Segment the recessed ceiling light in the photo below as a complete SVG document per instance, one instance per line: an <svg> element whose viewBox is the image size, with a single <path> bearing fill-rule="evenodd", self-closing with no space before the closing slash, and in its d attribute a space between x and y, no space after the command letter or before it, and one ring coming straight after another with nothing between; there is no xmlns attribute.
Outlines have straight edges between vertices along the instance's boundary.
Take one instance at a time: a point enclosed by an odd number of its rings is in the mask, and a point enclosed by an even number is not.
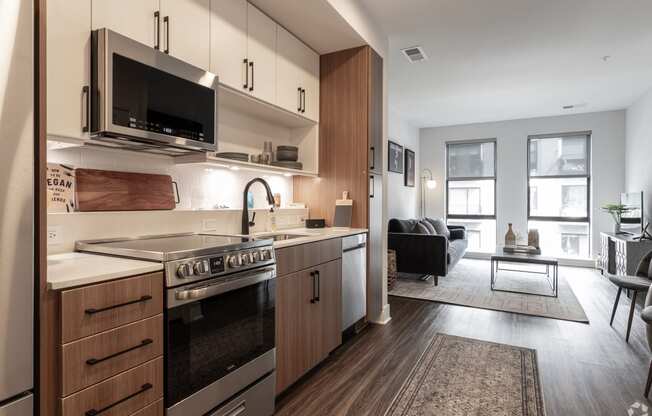
<svg viewBox="0 0 652 416"><path fill-rule="evenodd" d="M414 46L407 48L401 49L401 51L410 63L414 63L424 61L428 59L428 58L421 46Z"/></svg>
<svg viewBox="0 0 652 416"><path fill-rule="evenodd" d="M611 59L611 56L610 55L606 55L601 58L604 62L606 62Z"/></svg>

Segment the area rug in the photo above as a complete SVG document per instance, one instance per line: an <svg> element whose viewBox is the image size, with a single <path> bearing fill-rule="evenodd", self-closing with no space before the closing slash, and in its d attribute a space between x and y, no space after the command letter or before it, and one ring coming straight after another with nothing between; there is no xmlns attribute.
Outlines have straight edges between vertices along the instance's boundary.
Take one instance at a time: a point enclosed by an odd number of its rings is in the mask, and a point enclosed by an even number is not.
<svg viewBox="0 0 652 416"><path fill-rule="evenodd" d="M444 303L537 316L585 323L589 322L584 310L567 282L566 278L572 278L572 268L560 268L559 283L559 294L557 298L542 296L494 291L490 290L490 261L484 260L462 259L447 276L439 278L439 285L435 287L431 279L424 281L414 278L398 278L388 295L427 300ZM512 290L519 289L541 294L550 292L550 288L542 275L525 274L518 272L499 271L496 285L501 288ZM517 265L519 269L528 265ZM501 263L501 268L509 265Z"/></svg>
<svg viewBox="0 0 652 416"><path fill-rule="evenodd" d="M386 412L385 416L452 416L467 415L544 416L545 412L535 350L442 334L437 334L417 362Z"/></svg>

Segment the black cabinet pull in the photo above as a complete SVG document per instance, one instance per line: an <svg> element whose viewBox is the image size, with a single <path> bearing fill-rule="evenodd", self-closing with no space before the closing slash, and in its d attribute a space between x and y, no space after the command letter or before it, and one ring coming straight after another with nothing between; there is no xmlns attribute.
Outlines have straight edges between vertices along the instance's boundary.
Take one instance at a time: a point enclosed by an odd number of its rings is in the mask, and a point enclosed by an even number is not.
<svg viewBox="0 0 652 416"><path fill-rule="evenodd" d="M138 299L119 304L97 309L98 308L90 308L85 310L85 313L91 315L109 310L118 308L138 303L145 302L152 299L152 296L148 295L144 295Z"/></svg>
<svg viewBox="0 0 652 416"><path fill-rule="evenodd" d="M371 146L370 148L371 156L371 160L370 169L373 170L375 169L375 147Z"/></svg>
<svg viewBox="0 0 652 416"><path fill-rule="evenodd" d="M88 410L85 412L85 416L95 416L107 411L116 406L141 394L153 388L153 386L150 382L142 385L140 390L113 403L99 410L93 409Z"/></svg>
<svg viewBox="0 0 652 416"><path fill-rule="evenodd" d="M300 87L298 87L298 109L297 107L298 112L301 112L302 110L302 88Z"/></svg>
<svg viewBox="0 0 652 416"><path fill-rule="evenodd" d="M317 289L317 294L315 299L317 303L318 302L320 301L320 273L319 271L315 271L315 273L317 281L316 287Z"/></svg>
<svg viewBox="0 0 652 416"><path fill-rule="evenodd" d="M311 303L316 303L317 299L316 294L315 296L316 290L316 272L312 271L314 272L310 272L310 276L312 277L312 286L313 284L312 291L312 296L313 296L310 300Z"/></svg>
<svg viewBox="0 0 652 416"><path fill-rule="evenodd" d="M170 21L169 16L165 16L164 19L163 19L166 31L166 45L164 52L169 55L170 49Z"/></svg>
<svg viewBox="0 0 652 416"><path fill-rule="evenodd" d="M116 357L127 353L132 351L143 347L153 343L152 339L147 338L147 339L142 340L140 344L134 346L126 349L104 357L102 358L91 358L86 360L86 364L90 365L92 366L102 362Z"/></svg>
<svg viewBox="0 0 652 416"><path fill-rule="evenodd" d="M249 87L249 75L248 64L248 60L246 57L243 61L245 73L245 83L243 84L243 88L246 89Z"/></svg>
<svg viewBox="0 0 652 416"><path fill-rule="evenodd" d="M306 109L306 90L304 89L302 89L302 113L305 113Z"/></svg>
<svg viewBox="0 0 652 416"><path fill-rule="evenodd" d="M155 23L155 33L156 31L155 39L155 43L154 48L158 50L160 50L160 13L161 12L157 11L154 13Z"/></svg>
<svg viewBox="0 0 652 416"><path fill-rule="evenodd" d="M84 107L83 112L85 119L82 126L82 132L89 132L90 128L89 126L90 116L90 87L88 86L83 86L82 91L82 101Z"/></svg>
<svg viewBox="0 0 652 416"><path fill-rule="evenodd" d="M251 70L251 84L249 88L249 91L253 91L254 89L254 63L253 61L248 63Z"/></svg>

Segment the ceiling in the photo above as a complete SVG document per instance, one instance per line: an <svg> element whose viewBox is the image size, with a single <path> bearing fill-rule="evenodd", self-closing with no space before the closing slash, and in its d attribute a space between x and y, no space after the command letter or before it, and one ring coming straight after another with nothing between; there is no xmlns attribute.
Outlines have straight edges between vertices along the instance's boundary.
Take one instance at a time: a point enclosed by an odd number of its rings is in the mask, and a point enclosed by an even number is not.
<svg viewBox="0 0 652 416"><path fill-rule="evenodd" d="M652 85L652 0L360 0L388 35L390 47L388 68L389 106L415 127L438 126L621 109L628 107ZM422 46L430 60L411 65L399 49L416 45ZM578 109L563 110L562 106L581 103Z"/></svg>

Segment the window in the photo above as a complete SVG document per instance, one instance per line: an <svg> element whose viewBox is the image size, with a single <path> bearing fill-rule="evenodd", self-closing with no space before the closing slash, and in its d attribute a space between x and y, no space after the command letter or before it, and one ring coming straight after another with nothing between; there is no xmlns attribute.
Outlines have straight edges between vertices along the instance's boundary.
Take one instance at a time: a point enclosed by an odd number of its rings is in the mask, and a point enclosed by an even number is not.
<svg viewBox="0 0 652 416"><path fill-rule="evenodd" d="M546 254L562 257L588 258L590 254L589 234L590 132L552 135L534 136L528 137L528 211L529 229L539 229L541 247Z"/></svg>
<svg viewBox="0 0 652 416"><path fill-rule="evenodd" d="M447 144L447 224L452 225L463 225L467 227L467 233L469 241L469 251L488 252L495 250L496 233L495 208L495 186L496 143L494 139L468 142L451 142Z"/></svg>

